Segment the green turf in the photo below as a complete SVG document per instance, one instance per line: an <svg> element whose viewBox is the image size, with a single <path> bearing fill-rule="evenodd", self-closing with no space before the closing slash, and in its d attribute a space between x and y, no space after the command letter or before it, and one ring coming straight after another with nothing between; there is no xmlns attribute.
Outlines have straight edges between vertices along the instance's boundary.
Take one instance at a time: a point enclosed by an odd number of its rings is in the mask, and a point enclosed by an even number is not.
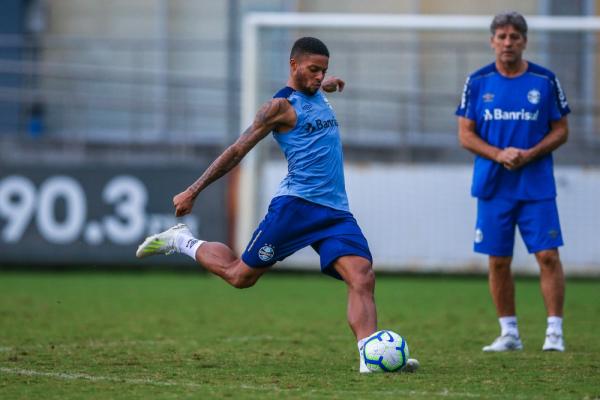
<svg viewBox="0 0 600 400"><path fill-rule="evenodd" d="M480 349L496 336L498 328L484 278L378 277L376 292L381 327L394 330L406 336L412 355L421 360L422 368L417 374L358 374L356 344L345 321L345 286L323 275L267 275L253 288L242 291L230 288L217 278L196 274L36 274L0 273L0 399L112 398L117 399L246 398L312 398L335 399L366 398L488 398L497 399L600 398L600 281L568 281L565 330L568 350L565 354L540 352L545 328L544 309L536 279L517 281L518 312L524 351L506 354L483 354Z"/></svg>

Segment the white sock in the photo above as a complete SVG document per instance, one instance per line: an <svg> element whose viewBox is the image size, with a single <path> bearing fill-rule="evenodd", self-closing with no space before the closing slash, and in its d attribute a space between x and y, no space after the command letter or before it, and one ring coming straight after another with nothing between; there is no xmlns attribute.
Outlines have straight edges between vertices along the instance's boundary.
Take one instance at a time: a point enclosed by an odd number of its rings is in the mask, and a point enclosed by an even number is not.
<svg viewBox="0 0 600 400"><path fill-rule="evenodd" d="M517 316L506 316L501 318L500 316L499 321L501 329L501 336L507 335L511 335L519 338L519 334L517 322Z"/></svg>
<svg viewBox="0 0 600 400"><path fill-rule="evenodd" d="M547 328L546 332L547 334L552 333L558 335L562 335L562 324L563 318L561 317L555 316L551 316L547 318Z"/></svg>
<svg viewBox="0 0 600 400"><path fill-rule="evenodd" d="M200 240L193 237L189 235L179 234L176 238L176 243L177 251L187 255L196 261L196 251L205 241Z"/></svg>
<svg viewBox="0 0 600 400"><path fill-rule="evenodd" d="M358 345L359 359L359 372L363 373L366 372L370 372L370 371L367 367L362 356L362 352L364 345L365 341L366 342L368 338L367 336L366 338L360 339L357 344Z"/></svg>

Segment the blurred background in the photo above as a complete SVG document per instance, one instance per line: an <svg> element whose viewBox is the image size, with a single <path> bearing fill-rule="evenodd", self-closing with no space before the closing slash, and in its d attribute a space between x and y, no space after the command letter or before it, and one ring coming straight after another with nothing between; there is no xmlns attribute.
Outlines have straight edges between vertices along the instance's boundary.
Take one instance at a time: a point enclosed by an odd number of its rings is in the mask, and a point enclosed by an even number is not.
<svg viewBox="0 0 600 400"><path fill-rule="evenodd" d="M178 0L3 0L0 16L0 266L40 266L145 266L151 264L194 267L184 256L137 261L133 253L143 237L174 225L171 197L191 184L243 129L241 91L243 78L256 81L258 105L287 83L289 49L296 38L307 35L320 37L331 49L330 73L346 79L347 90L329 96L341 125L345 151L347 185L351 206L372 247L376 269L391 271L485 273L486 259L472 252L476 205L469 193L473 157L457 144L455 112L467 74L493 60L488 30L407 29L266 27L259 29L256 74L243 77L242 53L245 17L254 12L337 13L332 20L369 15L478 15L491 17L498 12L516 10L528 16L596 16L600 10L599 0L454 1L414 0L399 1L267 0L190 1ZM567 276L600 276L600 207L600 130L597 98L600 93L598 31L583 30L554 31L530 29L526 58L552 69L558 75L572 109L569 142L555 153L558 203L566 246L561 250ZM240 205L247 201L235 172L200 194L193 214L183 219L203 239L234 244L239 232ZM285 162L270 137L263 143L256 189L260 197L251 214L256 226L285 171ZM518 238L515 248L515 270L523 275L536 273L535 263ZM319 270L316 256L305 250L283 262L291 269Z"/></svg>

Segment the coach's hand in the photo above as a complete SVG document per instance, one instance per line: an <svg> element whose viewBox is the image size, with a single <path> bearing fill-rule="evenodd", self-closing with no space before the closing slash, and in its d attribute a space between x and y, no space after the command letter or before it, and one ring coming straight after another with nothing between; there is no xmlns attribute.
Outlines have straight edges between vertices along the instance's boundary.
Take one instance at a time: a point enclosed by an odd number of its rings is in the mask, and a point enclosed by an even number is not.
<svg viewBox="0 0 600 400"><path fill-rule="evenodd" d="M183 216L190 213L193 207L194 201L193 193L187 190L186 190L173 197L173 204L175 208L175 213L176 217Z"/></svg>
<svg viewBox="0 0 600 400"><path fill-rule="evenodd" d="M321 87L325 92L330 93L334 92L339 89L339 92L342 92L345 86L345 81L337 77L333 76L326 78L322 83Z"/></svg>
<svg viewBox="0 0 600 400"><path fill-rule="evenodd" d="M497 156L496 161L501 164L507 169L512 170L517 168L521 166L522 160L522 154L521 150L513 147L509 147L500 151Z"/></svg>
<svg viewBox="0 0 600 400"><path fill-rule="evenodd" d="M519 149L519 156L518 158L511 169L514 170L518 169L524 166L533 160L533 156L531 150Z"/></svg>

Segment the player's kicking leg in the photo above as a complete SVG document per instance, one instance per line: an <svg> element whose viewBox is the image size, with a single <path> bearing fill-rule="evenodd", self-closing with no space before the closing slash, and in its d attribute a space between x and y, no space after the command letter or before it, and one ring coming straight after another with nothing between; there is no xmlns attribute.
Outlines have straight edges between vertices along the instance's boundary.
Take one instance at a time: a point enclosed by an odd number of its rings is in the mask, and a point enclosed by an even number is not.
<svg viewBox="0 0 600 400"><path fill-rule="evenodd" d="M183 252L187 250L195 255L196 250L205 242L193 238L192 234L188 227L184 224L180 223L164 231L147 237L138 247L136 253L136 258L143 258L155 255L170 255L177 252ZM190 242L182 243L182 239L190 237Z"/></svg>
<svg viewBox="0 0 600 400"><path fill-rule="evenodd" d="M146 238L136 251L136 257L141 258L156 255L170 255L177 252L187 255L209 271L219 276L231 285L237 288L246 288L252 286L268 268L251 268L235 255L231 249L222 243L202 241L194 237L188 227L184 224L178 224L167 230Z"/></svg>

